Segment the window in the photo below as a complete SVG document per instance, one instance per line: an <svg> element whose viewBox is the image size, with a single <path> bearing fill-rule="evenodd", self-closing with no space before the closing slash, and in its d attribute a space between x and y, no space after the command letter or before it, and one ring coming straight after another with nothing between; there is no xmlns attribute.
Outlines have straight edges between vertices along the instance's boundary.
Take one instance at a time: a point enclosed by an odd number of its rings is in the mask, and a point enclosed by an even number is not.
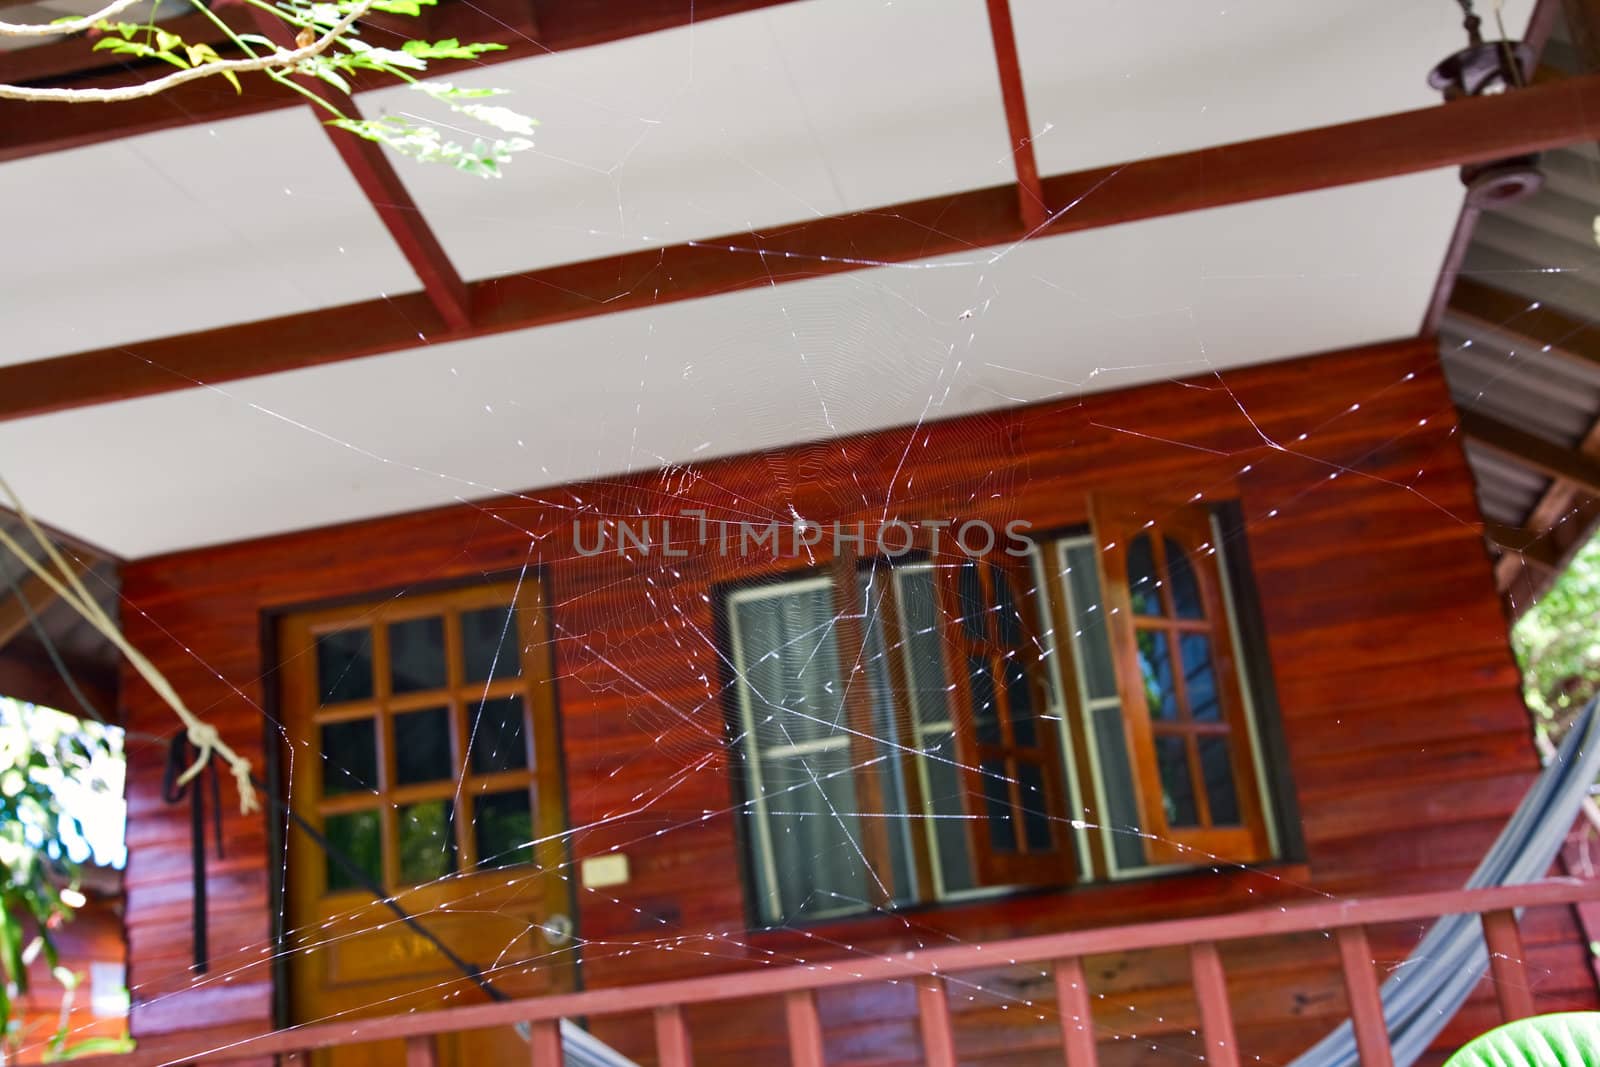
<svg viewBox="0 0 1600 1067"><path fill-rule="evenodd" d="M532 670L542 624L533 583L391 600L380 609L344 609L295 620L289 640L292 701L316 750L316 818L333 850L321 859L321 892L365 891L366 882L395 887L424 884L466 871L533 862L537 822L549 822L559 780L537 757L554 750L546 681Z"/></svg>
<svg viewBox="0 0 1600 1067"><path fill-rule="evenodd" d="M833 573L735 590L726 601L737 707L738 752L745 762L751 850L758 914L765 923L831 916L882 906L958 897L1003 887L1071 881L1075 863L1062 795L1058 723L1048 715L1042 668L1044 654L1024 598L1032 583L1027 568L968 559L950 564L922 562L860 569L836 564Z"/></svg>
<svg viewBox="0 0 1600 1067"><path fill-rule="evenodd" d="M1097 498L1092 502L1093 534L1058 541L1059 595L1070 634L1081 707L1074 723L1083 748L1092 754L1099 807L1109 833L1107 865L1112 873L1166 864L1201 863L1218 857L1247 863L1268 858L1272 851L1268 814L1259 779L1258 743L1235 648L1235 619L1219 556L1223 548L1210 509L1196 504L1170 506Z"/></svg>
<svg viewBox="0 0 1600 1067"><path fill-rule="evenodd" d="M1098 877L1116 878L1181 864L1263 860L1273 855L1273 832L1250 697L1237 650L1237 619L1214 518L1206 507L1093 500L1091 526L1039 546L1036 560L950 556L834 565L730 591L724 601L734 708L735 755L744 765L747 854L759 921L776 924Z"/></svg>

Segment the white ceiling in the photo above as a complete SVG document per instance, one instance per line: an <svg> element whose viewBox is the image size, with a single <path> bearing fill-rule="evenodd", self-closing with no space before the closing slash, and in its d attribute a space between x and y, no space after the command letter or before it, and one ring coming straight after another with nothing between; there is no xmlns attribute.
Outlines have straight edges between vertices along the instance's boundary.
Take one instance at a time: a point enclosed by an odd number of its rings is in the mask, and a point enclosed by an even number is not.
<svg viewBox="0 0 1600 1067"><path fill-rule="evenodd" d="M1461 199L1454 173L1432 173L1073 234L987 253L768 288L54 415L0 424L0 451L8 478L42 518L129 557L348 520L603 474L711 457L1406 335L1415 331Z"/></svg>
<svg viewBox="0 0 1600 1067"><path fill-rule="evenodd" d="M1340 0L1335 3L1275 0L1149 0L1135 5L1122 0L1011 0L1040 172L1053 174L1426 107L1441 101L1425 80L1434 63L1467 44L1458 6L1448 0ZM1513 37L1525 31L1534 0L1503 0L1503 23ZM1491 2L1477 3L1488 36L1497 36Z"/></svg>
<svg viewBox="0 0 1600 1067"><path fill-rule="evenodd" d="M2 424L0 467L45 520L130 557L770 446L1415 333L1461 199L1454 173L1441 172L1059 237L990 256L875 270ZM400 172L464 276L481 277L1002 183L1013 176L983 0L808 0L647 36L489 67L459 81L515 89L505 102L542 120L535 149L496 183L400 162ZM28 251L0 259L6 330L0 364L50 356L145 339L414 290L419 286L307 109L292 109L0 164L0 201L34 207L8 216L7 246ZM1430 105L1425 70L1464 40L1454 4L1357 0L1320 6L1269 0L1157 0L1144 4L1012 0L1041 169L1050 173ZM365 110L419 109L418 95L397 90L363 96ZM1530 0L1511 0L1507 19L1515 33L1525 24Z"/></svg>

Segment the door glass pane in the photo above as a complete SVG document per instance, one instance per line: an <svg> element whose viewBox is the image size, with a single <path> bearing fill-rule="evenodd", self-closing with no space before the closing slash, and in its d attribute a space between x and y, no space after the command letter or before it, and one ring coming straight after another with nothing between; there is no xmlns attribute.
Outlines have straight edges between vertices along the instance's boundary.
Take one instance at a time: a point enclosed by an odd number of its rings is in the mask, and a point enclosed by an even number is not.
<svg viewBox="0 0 1600 1067"><path fill-rule="evenodd" d="M1173 735L1158 735L1155 740L1159 774L1162 785L1166 818L1169 825L1175 827L1194 826L1198 824L1197 810L1187 755L1187 746L1184 737Z"/></svg>
<svg viewBox="0 0 1600 1067"><path fill-rule="evenodd" d="M393 622L388 627L391 685L392 691L397 694L444 688L447 684L443 619L437 616Z"/></svg>
<svg viewBox="0 0 1600 1067"><path fill-rule="evenodd" d="M1086 692L1090 699L1114 698L1118 695L1108 633L1106 627L1096 560L1091 545L1084 544L1071 546L1067 551L1068 579L1073 612L1073 635L1078 653L1078 666Z"/></svg>
<svg viewBox="0 0 1600 1067"><path fill-rule="evenodd" d="M990 566L990 573L995 589L995 613L997 617L1001 643L1008 649L1016 649L1021 646L1023 639L1023 629L1017 601L1007 573Z"/></svg>
<svg viewBox="0 0 1600 1067"><path fill-rule="evenodd" d="M531 796L526 788L483 795L476 798L473 824L478 867L495 867L533 862L533 832Z"/></svg>
<svg viewBox="0 0 1600 1067"><path fill-rule="evenodd" d="M1164 630L1137 630L1137 650L1147 707L1152 718L1158 720L1171 720L1176 718L1177 713L1172 674L1169 642Z"/></svg>
<svg viewBox="0 0 1600 1067"><path fill-rule="evenodd" d="M1221 826L1240 825L1240 818L1237 791L1231 767L1229 740L1226 736L1212 735L1199 738L1199 753L1209 805L1212 825Z"/></svg>
<svg viewBox="0 0 1600 1067"><path fill-rule="evenodd" d="M991 845L994 850L1004 852L1013 852L1017 850L1016 832L1011 816L1011 807L1008 781L1005 775L1006 766L1002 761L981 763L981 778Z"/></svg>
<svg viewBox="0 0 1600 1067"><path fill-rule="evenodd" d="M400 786L453 779L454 771L448 711L443 707L396 714L393 719L395 746L396 781Z"/></svg>
<svg viewBox="0 0 1600 1067"><path fill-rule="evenodd" d="M521 676L522 667L516 614L508 605L463 612L460 616L463 647L464 677L467 682L483 682L492 678L501 679Z"/></svg>
<svg viewBox="0 0 1600 1067"><path fill-rule="evenodd" d="M1002 743L993 677L987 659L970 655L967 659L970 696L976 736L979 743L995 745Z"/></svg>
<svg viewBox="0 0 1600 1067"><path fill-rule="evenodd" d="M487 700L473 705L470 715L468 742L473 773L483 774L522 769L528 767L528 740L526 734L526 718L522 699L514 696Z"/></svg>
<svg viewBox="0 0 1600 1067"><path fill-rule="evenodd" d="M1209 637L1199 633L1184 633L1179 636L1180 655L1182 659L1186 691L1191 717L1200 722L1218 722L1221 718L1221 710L1217 694L1216 681L1211 654Z"/></svg>
<svg viewBox="0 0 1600 1067"><path fill-rule="evenodd" d="M1127 554L1128 584L1133 611L1138 615L1157 616L1164 614L1159 595L1159 581L1156 570L1151 541L1148 534L1140 533L1129 543Z"/></svg>
<svg viewBox="0 0 1600 1067"><path fill-rule="evenodd" d="M1020 763L1018 767L1018 778L1023 809L1023 824L1025 841L1030 852L1050 851L1053 847L1048 800L1045 790L1042 768L1036 763Z"/></svg>
<svg viewBox="0 0 1600 1067"><path fill-rule="evenodd" d="M968 821L960 768L955 763L956 757L953 735L948 733L936 739L927 738L928 754L922 759L927 781L928 801L933 813L934 838L937 848L939 869L944 892L950 893L972 888L975 882L967 838Z"/></svg>
<svg viewBox="0 0 1600 1067"><path fill-rule="evenodd" d="M1005 662L1006 685L1013 742L1021 747L1034 747L1037 743L1036 722L1031 685L1027 672L1013 657Z"/></svg>
<svg viewBox="0 0 1600 1067"><path fill-rule="evenodd" d="M319 694L322 702L327 704L370 699L373 695L371 631L364 628L323 634L316 637L316 656Z"/></svg>
<svg viewBox="0 0 1600 1067"><path fill-rule="evenodd" d="M906 645L913 702L918 722L924 724L948 722L950 718L941 638L936 623L937 606L932 567L920 567L913 569L902 569L896 573L901 619Z"/></svg>
<svg viewBox="0 0 1600 1067"><path fill-rule="evenodd" d="M333 796L354 792L377 790L377 765L376 734L373 718L323 724L321 730L323 795Z"/></svg>
<svg viewBox="0 0 1600 1067"><path fill-rule="evenodd" d="M987 640L987 633L985 617L988 605L982 591L981 580L977 565L973 560L969 559L961 563L958 581L958 600L963 626L970 637L977 640Z"/></svg>
<svg viewBox="0 0 1600 1067"><path fill-rule="evenodd" d="M1145 862L1143 844L1137 834L1141 829L1134 779L1128 754L1121 707L1114 705L1097 709L1094 713L1096 751L1099 762L1100 779L1105 793L1107 808L1096 820L1109 826L1113 831L1110 842L1119 866L1126 868L1142 867Z"/></svg>
<svg viewBox="0 0 1600 1067"><path fill-rule="evenodd" d="M1167 567L1175 613L1179 618L1199 619L1204 617L1204 606L1193 565L1181 545L1170 537L1164 539Z"/></svg>
<svg viewBox="0 0 1600 1067"><path fill-rule="evenodd" d="M761 770L771 849L771 870L761 868L762 910L770 923L818 912L858 908L869 899L867 876L862 859L861 839L849 750L843 747L807 755L762 760ZM777 896L778 911L772 909L772 896Z"/></svg>
<svg viewBox="0 0 1600 1067"><path fill-rule="evenodd" d="M449 800L439 799L400 806L398 831L400 878L406 884L432 881L454 872L457 867L457 849L453 825L453 806Z"/></svg>
<svg viewBox="0 0 1600 1067"><path fill-rule="evenodd" d="M381 886L383 878L379 813L375 810L330 814L324 820L323 832L330 849L325 857L327 891L332 892L356 888L366 888L361 879L347 869L341 859L347 861L373 883Z"/></svg>

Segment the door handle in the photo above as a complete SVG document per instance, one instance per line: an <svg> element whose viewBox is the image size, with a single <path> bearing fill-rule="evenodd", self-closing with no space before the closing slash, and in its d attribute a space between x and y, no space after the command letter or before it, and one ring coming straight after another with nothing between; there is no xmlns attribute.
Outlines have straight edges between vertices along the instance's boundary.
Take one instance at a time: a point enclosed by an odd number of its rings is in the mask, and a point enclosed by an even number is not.
<svg viewBox="0 0 1600 1067"><path fill-rule="evenodd" d="M559 947L568 943L573 939L574 925L570 917L564 914L558 913L547 916L540 926L548 945L552 947Z"/></svg>

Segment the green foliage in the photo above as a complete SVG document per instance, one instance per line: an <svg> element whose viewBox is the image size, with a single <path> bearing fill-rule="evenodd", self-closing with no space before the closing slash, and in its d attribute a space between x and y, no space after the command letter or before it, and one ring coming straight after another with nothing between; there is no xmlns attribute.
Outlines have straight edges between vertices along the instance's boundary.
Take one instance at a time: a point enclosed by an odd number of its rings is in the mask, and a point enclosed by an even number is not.
<svg viewBox="0 0 1600 1067"><path fill-rule="evenodd" d="M1536 728L1555 742L1563 735L1572 718L1600 688L1600 539L1592 539L1579 550L1564 573L1540 601L1526 611L1512 629L1512 643L1523 672L1525 698L1536 719Z"/></svg>
<svg viewBox="0 0 1600 1067"><path fill-rule="evenodd" d="M463 102L469 99L500 94L496 89L468 89L418 79L432 60L469 61L506 47L495 43L464 43L455 37L436 41L406 40L397 48L376 46L361 38L359 24L338 31L340 22L362 7L358 0L280 0L272 5L263 0L248 0L259 10L270 12L296 32L296 49L334 33L331 45L319 53L264 71L265 75L306 96L330 115L329 124L422 162L443 163L483 177L496 177L516 153L532 148L533 119L509 108ZM340 108L337 97L317 94L295 80L295 75L321 81L346 97L355 90L355 79L363 73L399 79L449 107L451 111L487 128L482 136L459 141L447 138L437 127L412 116L386 116L374 119L352 118ZM164 62L183 70L225 63L225 58L206 42L192 44L157 24L153 13L149 23L101 22L95 50ZM281 51L267 35L234 32L216 13L192 0L246 57L271 56ZM438 0L376 0L370 10L415 18ZM216 73L242 93L239 75L221 68Z"/></svg>
<svg viewBox="0 0 1600 1067"><path fill-rule="evenodd" d="M9 1046L23 1038L14 1010L16 999L29 993L29 966L42 956L57 981L70 991L76 987L79 978L60 964L53 933L83 901L77 889L80 866L75 854L87 856L86 829L60 802L70 783L108 791L108 769L121 761L120 735L96 723L80 723L68 716L0 698L0 980L0 1032ZM57 1056L71 1055L64 1024L49 1044Z"/></svg>
<svg viewBox="0 0 1600 1067"><path fill-rule="evenodd" d="M1447 1067L1600 1067L1600 1012L1576 1012L1540 1016L1516 1021L1487 1032L1470 1042L1445 1062Z"/></svg>

